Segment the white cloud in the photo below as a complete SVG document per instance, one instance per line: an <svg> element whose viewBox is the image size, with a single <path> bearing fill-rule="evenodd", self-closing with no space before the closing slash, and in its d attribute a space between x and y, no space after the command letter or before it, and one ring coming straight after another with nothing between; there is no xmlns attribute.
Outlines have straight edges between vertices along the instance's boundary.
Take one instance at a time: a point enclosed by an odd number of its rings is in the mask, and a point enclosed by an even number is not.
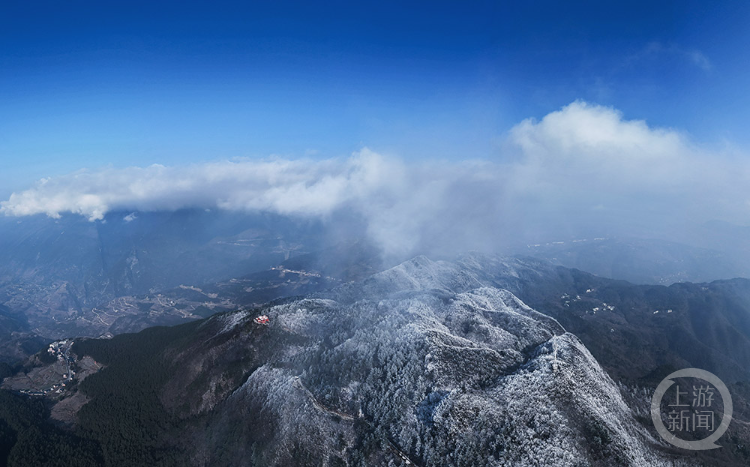
<svg viewBox="0 0 750 467"><path fill-rule="evenodd" d="M405 254L420 248L480 248L535 235L565 235L605 226L622 229L628 226L661 227L718 218L745 221L750 211L745 188L750 180L747 162L702 149L676 130L649 127L644 121L626 120L614 109L577 101L538 120L524 120L509 131L503 155L495 160L450 162L409 162L364 149L347 159L311 160L276 159L229 161L179 167L156 166L83 170L68 175L46 179L0 203L2 213L17 216L40 214L56 217L65 212L76 213L96 221L110 211L141 211L170 210L187 207L247 211L269 211L285 215L325 217L339 210L348 210L365 219L370 236L395 254Z"/></svg>
<svg viewBox="0 0 750 467"><path fill-rule="evenodd" d="M515 126L511 131L511 142L519 146L527 157L539 156L567 161L577 160L589 163L627 163L633 160L638 161L661 159L671 159L680 155L685 151L688 145L684 138L672 130L649 128L644 121L636 120L624 121L620 112L610 108L590 104L580 101L576 101L560 110L550 113L539 122L528 119Z"/></svg>
<svg viewBox="0 0 750 467"><path fill-rule="evenodd" d="M528 119L515 126L510 132L508 140L510 147L520 151L519 161L513 169L523 181L524 186L549 184L558 190L569 189L584 191L596 188L605 188L607 192L621 191L627 194L635 189L662 192L671 186L685 184L694 174L694 166L701 162L702 153L683 135L671 129L650 128L643 120L623 120L621 113L613 109L577 101L558 111L552 112L538 122Z"/></svg>
<svg viewBox="0 0 750 467"><path fill-rule="evenodd" d="M691 224L717 218L746 224L750 212L742 205L749 196L745 189L750 181L750 165L747 158L735 157L702 147L694 143L684 134L672 129L649 127L644 121L624 119L621 113L611 108L575 102L560 110L550 113L540 121L526 120L510 130L508 145L520 152L512 170L515 182L511 192L516 195L533 193L538 205L531 212L543 212L553 218L570 218L573 222L595 222L609 217L608 221L618 220L620 224L652 225L655 230L671 226ZM594 216L583 212L596 206L600 212Z"/></svg>
<svg viewBox="0 0 750 467"><path fill-rule="evenodd" d="M182 167L167 167L159 165L118 169L83 170L67 175L41 180L28 190L12 194L8 200L0 203L0 210L7 215L22 216L42 213L55 218L65 212L83 215L93 221L101 219L109 211L132 210L142 211L171 210L185 207L218 208L234 210L266 210L286 214L309 215L326 215L351 199L367 197L373 189L381 189L387 185L386 173L395 162L366 149L346 160L326 160L322 161L274 159L264 160L224 161L207 164Z"/></svg>

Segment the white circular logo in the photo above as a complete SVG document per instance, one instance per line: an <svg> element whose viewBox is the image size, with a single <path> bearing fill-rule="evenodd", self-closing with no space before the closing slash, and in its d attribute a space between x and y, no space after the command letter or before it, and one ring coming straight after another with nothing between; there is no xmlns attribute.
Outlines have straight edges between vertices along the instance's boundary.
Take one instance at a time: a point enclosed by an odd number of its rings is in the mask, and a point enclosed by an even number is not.
<svg viewBox="0 0 750 467"><path fill-rule="evenodd" d="M720 448L715 442L725 433L732 419L733 408L731 396L725 384L715 375L707 371L694 368L689 368L674 372L668 376L659 384L652 398L651 411L651 416L657 431L664 440L677 447L690 450L706 450ZM692 386L692 404L681 404L680 396L691 396L689 391L682 392L679 385L675 386L676 392L676 403L669 406L673 409L668 413L669 430L662 420L661 407L662 400L666 392L676 383L672 379L687 377L700 379L709 383L718 390L723 402L724 409L723 417L719 426L715 426L715 413L711 408L713 403L714 391L710 386ZM694 432L699 429L704 429L712 434L701 440L688 441L677 437L675 432Z"/></svg>

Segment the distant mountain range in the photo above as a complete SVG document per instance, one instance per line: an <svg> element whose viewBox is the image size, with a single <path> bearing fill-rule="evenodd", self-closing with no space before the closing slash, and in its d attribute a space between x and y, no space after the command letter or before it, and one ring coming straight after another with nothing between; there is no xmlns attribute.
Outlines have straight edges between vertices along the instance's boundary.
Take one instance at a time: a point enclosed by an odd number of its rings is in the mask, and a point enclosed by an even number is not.
<svg viewBox="0 0 750 467"><path fill-rule="evenodd" d="M76 217L0 219L0 380L0 459L18 465L268 465L748 465L750 455L750 280L732 277L746 275L741 248L733 257L719 240L708 249L646 239L601 239L528 245L521 256L470 254L435 262L422 255L396 265L383 263L380 250L354 233L343 235L325 224L264 215L250 216L201 211L170 213L114 213L95 223ZM648 415L651 390L670 372L690 366L717 373L730 387L735 403L735 420L723 440L724 449L685 457L659 440ZM76 337L68 364L43 351L51 340ZM740 246L743 229L723 225L705 227ZM268 326L252 320L261 313L271 318Z"/></svg>
<svg viewBox="0 0 750 467"><path fill-rule="evenodd" d="M228 212L185 211L129 214L117 213L108 214L103 221L90 222L80 216L68 215L55 219L38 216L16 220L4 218L0 224L0 279L5 283L32 284L47 289L54 287L60 288L58 305L64 310L95 306L106 300L121 296L147 293L184 284L208 283L268 268L294 255L310 251L309 245L314 243L317 249L326 244L320 224L269 215L233 215Z"/></svg>
<svg viewBox="0 0 750 467"><path fill-rule="evenodd" d="M257 305L279 297L314 293L386 268L379 252L358 229L337 230L337 223L297 219L264 214L251 215L219 211L187 210L174 212L134 213L109 213L102 221L90 222L81 216L65 215L58 219L39 216L20 218L0 218L0 306L0 334L8 337L0 347L0 361L10 362L34 352L38 343L70 336L95 336L137 331L153 325L171 325L243 307ZM739 245L736 251L744 251L741 227L706 225L707 237L717 249L699 248L666 241L638 239L597 239L529 245L508 251L545 259L554 264L587 271L600 276L647 284L668 284L685 281L700 282L750 275L742 255L720 250L721 245ZM391 266L407 258L390 258Z"/></svg>
<svg viewBox="0 0 750 467"><path fill-rule="evenodd" d="M668 285L678 282L703 282L741 277L750 277L750 254L730 248L723 248L717 244L711 244L712 248L697 247L671 241L633 238L594 238L531 244L515 250L524 254L548 260L552 263L589 272L602 277L625 280L639 284L655 284ZM737 241L726 245L737 245Z"/></svg>
<svg viewBox="0 0 750 467"><path fill-rule="evenodd" d="M39 216L27 218L0 218L0 306L0 316L9 314L17 318L14 323L0 321L0 333L22 332L48 339L84 335L95 336L110 330L99 307L117 308L113 301L122 297L151 296L179 286L212 283L265 270L297 255L324 248L327 243L322 226L312 221L296 221L272 215L234 215L229 213L190 210L167 213L110 213L102 221L90 222L80 216L68 215L55 219ZM165 312L141 310L136 313L122 312L123 319L131 322L117 328L124 330L139 330L150 325L183 323L184 318L200 318L167 306ZM0 349L0 360L13 358L17 354Z"/></svg>

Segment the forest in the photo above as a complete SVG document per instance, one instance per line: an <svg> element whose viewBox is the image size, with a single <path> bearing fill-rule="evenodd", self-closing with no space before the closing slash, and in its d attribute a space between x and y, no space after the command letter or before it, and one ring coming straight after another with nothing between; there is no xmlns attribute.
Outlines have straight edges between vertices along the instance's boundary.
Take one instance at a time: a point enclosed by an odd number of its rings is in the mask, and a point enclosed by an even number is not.
<svg viewBox="0 0 750 467"><path fill-rule="evenodd" d="M178 450L163 447L169 442L166 438L174 431L175 421L164 409L157 395L157 390L169 377L173 369L161 355L168 346L178 344L181 337L188 336L198 323L190 323L181 326L151 328L141 333L120 335L112 339L81 339L75 343L73 351L78 355L89 355L107 367L99 373L90 376L79 385L79 390L92 400L78 412L78 423L73 431L53 425L49 420L49 408L47 400L20 396L0 389L0 466L29 467L47 466L56 467L144 465L185 465L184 455ZM6 376L12 373L11 367L4 365L0 367L0 375Z"/></svg>

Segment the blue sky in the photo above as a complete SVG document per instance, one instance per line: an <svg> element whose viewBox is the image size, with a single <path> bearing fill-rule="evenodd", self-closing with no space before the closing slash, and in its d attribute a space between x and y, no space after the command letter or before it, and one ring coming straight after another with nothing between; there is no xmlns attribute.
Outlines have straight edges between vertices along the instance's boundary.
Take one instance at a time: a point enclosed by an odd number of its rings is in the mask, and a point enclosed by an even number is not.
<svg viewBox="0 0 750 467"><path fill-rule="evenodd" d="M750 104L750 4L746 2L522 2L325 2L202 2L54 2L4 2L0 9L0 195L4 198L42 177L59 175L84 167L198 163L236 157L327 157L346 156L364 146L409 159L502 159L502 141L508 130L526 117L540 118L578 99L619 109L627 119L645 119L650 126L675 128L703 144L748 146L750 138L746 130Z"/></svg>

